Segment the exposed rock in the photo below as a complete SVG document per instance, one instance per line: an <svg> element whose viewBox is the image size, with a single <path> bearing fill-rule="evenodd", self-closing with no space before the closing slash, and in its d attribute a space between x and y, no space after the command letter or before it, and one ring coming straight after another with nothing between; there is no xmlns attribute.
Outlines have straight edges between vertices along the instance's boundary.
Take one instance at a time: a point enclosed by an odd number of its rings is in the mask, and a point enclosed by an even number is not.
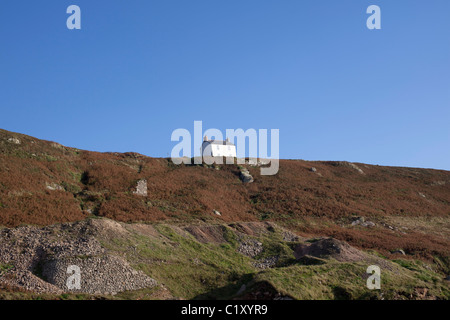
<svg viewBox="0 0 450 320"><path fill-rule="evenodd" d="M95 219L81 222L64 224L41 228L28 226L11 229L0 229L0 264L14 266L0 277L0 283L6 284L16 288L41 293L50 293L59 294L65 292L80 292L94 294L113 294L123 291L152 287L156 285L155 281L140 271L134 270L123 258L108 253L94 236L105 237L113 227L116 238L120 236L122 227L119 223L105 219ZM67 286L67 280L72 275L67 273L69 264L79 266L81 273L81 288L70 290Z"/></svg>
<svg viewBox="0 0 450 320"><path fill-rule="evenodd" d="M283 234L283 241L292 242L294 242L299 241L300 238L296 235L289 231L284 231Z"/></svg>
<svg viewBox="0 0 450 320"><path fill-rule="evenodd" d="M250 174L248 170L244 168L244 169L241 170L240 175L240 179L245 183L252 183L254 180L252 176Z"/></svg>
<svg viewBox="0 0 450 320"><path fill-rule="evenodd" d="M405 250L400 249L398 250L396 250L391 253L394 254L398 254L405 255L407 254L403 251Z"/></svg>
<svg viewBox="0 0 450 320"><path fill-rule="evenodd" d="M61 185L51 182L53 183L46 183L46 188L49 190L54 191L56 190L60 191L64 191L65 189Z"/></svg>
<svg viewBox="0 0 450 320"><path fill-rule="evenodd" d="M365 174L363 170L359 168L356 164L352 163L348 163L350 167L354 169L360 173L361 174Z"/></svg>
<svg viewBox="0 0 450 320"><path fill-rule="evenodd" d="M240 242L239 249L238 247L238 252L249 257L254 257L261 253L263 249L263 247L262 243L254 239L250 238L245 238L241 237Z"/></svg>
<svg viewBox="0 0 450 320"><path fill-rule="evenodd" d="M51 145L53 148L62 149L64 149L64 146L58 143L54 142L52 142Z"/></svg>
<svg viewBox="0 0 450 320"><path fill-rule="evenodd" d="M314 167L313 166L310 170L310 171L315 172L317 172L317 169Z"/></svg>
<svg viewBox="0 0 450 320"><path fill-rule="evenodd" d="M0 283L8 285L16 289L20 289L37 293L41 293L62 294L64 291L57 287L41 279L28 270L12 270L0 278Z"/></svg>
<svg viewBox="0 0 450 320"><path fill-rule="evenodd" d="M253 266L260 269L266 269L274 267L278 261L279 257L280 256L272 256L252 263Z"/></svg>
<svg viewBox="0 0 450 320"><path fill-rule="evenodd" d="M7 141L14 144L21 144L21 142L18 138L12 137L10 138L8 138Z"/></svg>
<svg viewBox="0 0 450 320"><path fill-rule="evenodd" d="M363 223L362 222L361 226L366 227L374 227L375 225L376 224L370 221L367 221Z"/></svg>
<svg viewBox="0 0 450 320"><path fill-rule="evenodd" d="M427 296L428 290L427 288L415 288L415 292L414 293L415 297L419 299L423 299Z"/></svg>
<svg viewBox="0 0 450 320"><path fill-rule="evenodd" d="M94 256L78 258L72 257L65 259L54 259L43 263L42 270L43 276L51 283L65 291L76 292L80 292L92 294L113 294L120 292L140 289L155 286L157 282L150 278L140 271L134 270L126 261L119 257L110 255L105 255L98 257ZM80 268L80 289L67 289L67 279L71 274L67 274L68 266L74 265Z"/></svg>
<svg viewBox="0 0 450 320"><path fill-rule="evenodd" d="M359 168L356 164L350 162L344 161L330 161L328 163L334 166L339 166L348 167L353 169L357 171L361 174L365 174L363 170Z"/></svg>
<svg viewBox="0 0 450 320"><path fill-rule="evenodd" d="M446 181L438 180L440 181L435 181L431 183L431 186L442 186L448 184L446 183L450 183L450 181Z"/></svg>
<svg viewBox="0 0 450 320"><path fill-rule="evenodd" d="M352 247L345 242L341 241L331 238L326 238L315 241L312 243L301 244L296 247L294 251L294 255L297 259L301 259L305 256L309 256L319 258L333 258L339 261L348 262L360 261L365 259L366 255L362 252L356 248Z"/></svg>
<svg viewBox="0 0 450 320"><path fill-rule="evenodd" d="M132 192L135 194L141 196L147 196L148 192L147 191L147 181L146 179L142 179L137 182L136 191Z"/></svg>
<svg viewBox="0 0 450 320"><path fill-rule="evenodd" d="M216 215L221 216L221 213L219 211L215 210L213 210L213 213Z"/></svg>
<svg viewBox="0 0 450 320"><path fill-rule="evenodd" d="M372 222L365 219L365 217L356 217L358 218L354 218L354 220L351 225L354 226L359 225L363 227L374 227L375 225L376 224Z"/></svg>
<svg viewBox="0 0 450 320"><path fill-rule="evenodd" d="M274 230L274 224L273 224L269 222L247 222L245 223L233 223L229 225L230 227L234 229L239 233L251 236L260 236L269 232L273 232L271 231Z"/></svg>

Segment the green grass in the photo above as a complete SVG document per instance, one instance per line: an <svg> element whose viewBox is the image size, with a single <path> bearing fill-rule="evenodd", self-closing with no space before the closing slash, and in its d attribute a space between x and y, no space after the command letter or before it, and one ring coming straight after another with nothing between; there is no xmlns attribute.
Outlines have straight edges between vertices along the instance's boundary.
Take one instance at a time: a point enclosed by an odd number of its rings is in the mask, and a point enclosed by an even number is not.
<svg viewBox="0 0 450 320"><path fill-rule="evenodd" d="M225 227L224 237L228 243L220 244L204 244L197 241L191 236L180 235L171 226L158 223L155 227L163 238L151 238L138 234L128 239L112 239L106 246L111 249L125 253L132 265L141 270L169 289L173 296L188 299L203 298L224 299L233 297L242 284L256 284L264 281L273 285L278 291L298 299L366 299L381 298L390 299L402 296L407 297L414 293L415 288L428 288L430 294L446 298L450 297L449 290L438 274L421 266L421 262L399 261L392 263L391 270L382 270L382 290L369 290L366 286L366 271L368 264L363 262L353 263L344 263L333 260L324 260L323 264L303 265L295 259L290 245L282 241L282 234L276 230L255 238L263 243L264 249L254 260L237 253L238 242L235 234L229 227ZM252 261L269 257L275 255L280 256L276 267L261 271L252 266ZM139 291L121 294L116 298L147 297L152 294ZM136 247L135 253L130 253L130 246Z"/></svg>
<svg viewBox="0 0 450 320"><path fill-rule="evenodd" d="M157 230L166 238L157 241L135 234L133 239L111 241L107 246L116 250L124 250L132 244L136 247L136 255L129 255L128 258L135 267L143 271L160 283L164 283L176 297L193 298L223 286L227 286L232 282L237 281L246 274L256 272L255 268L250 264L250 259L240 254L236 250L238 244L231 230L225 230L225 236L230 241L224 245L208 244L201 244L192 237L184 237L178 234L168 225L156 225Z"/></svg>
<svg viewBox="0 0 450 320"><path fill-rule="evenodd" d="M297 299L317 299L321 300L336 299L370 299L377 298L392 299L402 297L407 298L414 293L415 288L428 288L430 294L442 297L450 298L450 293L447 286L442 281L438 281L438 277L434 274L414 273L407 269L400 269L392 271L382 269L381 276L381 290L369 290L366 285L366 278L363 276L366 272L367 265L361 262L355 263L343 263L331 260L327 264L310 266L292 265L287 267L271 269L260 273L255 277L255 281L267 281L280 291L290 295Z"/></svg>
<svg viewBox="0 0 450 320"><path fill-rule="evenodd" d="M275 228L254 238L263 243L264 249L254 260L237 252L239 244L236 234L230 227L223 225L223 236L226 242L219 244L198 242L191 234L180 232L176 225L154 224L157 235L148 236L131 230L127 237L105 238L101 239L102 245L113 253L121 255L127 259L131 265L157 281L158 285L152 288L120 293L115 296L96 296L67 294L59 295L38 295L16 292L0 292L0 299L54 299L65 300L90 299L158 299L165 286L172 297L187 299L228 299L234 297L242 285L246 284L248 292L262 283L268 283L281 293L297 299L408 299L415 294L416 288L427 288L429 295L436 296L442 299L450 299L449 287L443 279L443 275L434 271L440 268L436 265L430 265L418 260L403 260L385 261L386 265L382 267L381 280L381 290L369 290L366 285L368 263L364 262L349 263L341 262L331 259L322 259L320 264L308 265L296 260L293 255L294 244L282 241L282 231ZM253 266L251 262L275 255L280 257L275 268L260 270ZM9 270L12 265L0 265L0 271ZM375 257L379 258L375 251L370 253ZM40 275L39 265L35 273Z"/></svg>
<svg viewBox="0 0 450 320"><path fill-rule="evenodd" d="M224 245L206 244L199 243L192 237L184 237L178 234L168 225L156 225L157 230L166 238L158 241L136 234L132 240L111 241L110 245L116 250L128 247L132 242L136 249L136 255L128 256L134 266L143 271L160 283L164 283L175 297L192 298L228 284L237 280L244 275L256 271L249 262L248 258L236 252L237 243L229 233L230 242Z"/></svg>

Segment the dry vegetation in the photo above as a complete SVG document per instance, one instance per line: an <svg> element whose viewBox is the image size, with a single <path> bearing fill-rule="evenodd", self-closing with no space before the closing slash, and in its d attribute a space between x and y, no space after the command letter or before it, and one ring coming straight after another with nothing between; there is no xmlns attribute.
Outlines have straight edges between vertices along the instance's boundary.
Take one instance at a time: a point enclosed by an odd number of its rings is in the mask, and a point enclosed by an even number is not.
<svg viewBox="0 0 450 320"><path fill-rule="evenodd" d="M0 225L10 227L26 224L47 225L59 222L79 221L91 216L101 216L124 222L172 220L188 222L194 220L212 221L216 219L226 222L274 220L302 235L329 236L346 241L360 248L373 249L389 256L391 251L401 248L411 257L430 259L439 257L448 263L449 251L449 233L436 231L439 225L433 230L415 227L414 220L423 221L441 218L441 228L448 231L450 211L450 172L441 170L391 167L357 164L362 173L346 162L313 162L297 160L281 160L279 173L274 176L260 176L258 167L247 166L256 181L244 185L239 179L239 169L237 165L207 166L175 166L167 159L156 159L133 153L102 153L83 151L0 129ZM351 218L361 215L376 223L376 228L351 227ZM148 196L144 197L132 194L137 180L146 178L148 182ZM384 226L384 222L399 226L393 230ZM61 190L49 190L48 185L59 185ZM19 138L20 144L12 143L9 138ZM212 210L219 210L221 216L214 215ZM318 172L312 172L310 167L315 167ZM402 229L402 220L408 228Z"/></svg>

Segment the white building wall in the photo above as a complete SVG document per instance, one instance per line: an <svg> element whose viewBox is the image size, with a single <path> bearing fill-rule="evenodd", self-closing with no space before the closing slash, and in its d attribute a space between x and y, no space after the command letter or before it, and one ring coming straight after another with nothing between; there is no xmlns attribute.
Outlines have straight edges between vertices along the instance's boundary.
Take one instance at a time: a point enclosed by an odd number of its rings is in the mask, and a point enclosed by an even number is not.
<svg viewBox="0 0 450 320"><path fill-rule="evenodd" d="M202 147L202 152L203 156L224 157L236 157L236 147L233 145L224 145L216 144L204 143Z"/></svg>
<svg viewBox="0 0 450 320"><path fill-rule="evenodd" d="M236 147L232 145L219 145L213 144L211 145L212 149L212 156L217 157L215 156L230 157L236 157Z"/></svg>

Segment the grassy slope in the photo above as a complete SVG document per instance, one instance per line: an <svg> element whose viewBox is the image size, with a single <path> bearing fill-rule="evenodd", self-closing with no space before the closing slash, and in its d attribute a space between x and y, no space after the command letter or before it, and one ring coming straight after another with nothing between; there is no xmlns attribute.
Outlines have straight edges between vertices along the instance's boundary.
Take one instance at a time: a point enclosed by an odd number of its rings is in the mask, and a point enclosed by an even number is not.
<svg viewBox="0 0 450 320"><path fill-rule="evenodd" d="M441 272L449 274L450 202L450 172L441 170L389 167L357 164L364 174L344 162L315 162L296 160L281 160L279 173L274 176L259 176L259 168L247 166L255 179L254 183L245 186L239 179L239 167L235 165L221 166L175 166L167 159L155 159L132 153L123 154L87 152L0 129L0 225L12 227L24 224L50 225L54 223L83 220L88 217L101 216L125 222L165 222L168 229L170 224L191 222L199 220L212 223L272 220L304 237L331 236L366 250L373 250L391 259L399 259L390 251L401 248L407 252L400 264L413 266L405 274L412 278L411 272L418 272L433 283L434 275L427 275L420 263L427 263L438 266ZM256 274L252 266L235 259L244 259L232 255L232 245L210 247L182 241L178 250L155 243L145 244L146 239L134 239L145 254L145 246L154 247L150 254L155 259L168 256L176 256L171 265L149 270L142 264L138 266L156 278L161 277L173 287L173 294L182 297L194 297L205 293L210 281L211 287L224 286L224 291L233 289L228 286L232 278L229 273L221 274L216 271L230 268L238 278L248 274L257 279L266 279L280 288L295 286L295 281L286 283L289 274L301 273L315 284L316 292L305 291L295 297L332 297L346 292L353 297L360 297L364 294L350 289L331 291L329 286L321 288L319 272L328 276L333 269L322 266L309 276L311 267L294 265ZM205 265L194 267L186 279L196 279L195 284L184 283L176 274L177 270L196 254L206 261ZM132 194L136 180L147 178L149 195L145 198ZM350 224L354 216L364 216L377 224L375 228L354 227ZM54 183L61 186L62 190L50 191L45 186ZM362 271L355 265L345 271L357 273ZM10 137L18 138L22 143L15 144L8 141ZM212 214L213 208L223 213L220 217ZM309 170L314 166L320 175ZM402 281L400 277L393 277L395 287L395 281ZM206 280L199 278L206 275Z"/></svg>
<svg viewBox="0 0 450 320"><path fill-rule="evenodd" d="M160 299L161 284L168 289L173 297L187 299L226 299L233 298L244 283L248 286L245 295L259 290L258 285L266 282L278 292L299 299L371 299L375 298L394 299L406 299L417 298L417 288L428 290L428 297L436 297L442 299L450 299L450 291L443 278L442 274L436 271L436 266L419 261L398 259L387 263L382 272L382 287L380 291L371 291L366 288L366 262L341 262L331 259L323 260L323 264L313 265L305 265L293 259L291 244L282 241L280 228L266 234L260 234L254 238L264 243L264 251L253 259L237 253L238 243L232 229L225 225L225 243L200 243L192 235L181 233L178 227L165 224L153 225L160 236L150 236L137 232L131 231L131 236L123 237L103 237L101 240L104 246L116 254L123 256L135 266L157 280L160 286L156 288L121 293L114 297L108 296L93 297L88 295L37 295L26 293L0 291L0 298L29 299ZM275 268L260 270L253 266L251 262L278 253L281 257Z"/></svg>

